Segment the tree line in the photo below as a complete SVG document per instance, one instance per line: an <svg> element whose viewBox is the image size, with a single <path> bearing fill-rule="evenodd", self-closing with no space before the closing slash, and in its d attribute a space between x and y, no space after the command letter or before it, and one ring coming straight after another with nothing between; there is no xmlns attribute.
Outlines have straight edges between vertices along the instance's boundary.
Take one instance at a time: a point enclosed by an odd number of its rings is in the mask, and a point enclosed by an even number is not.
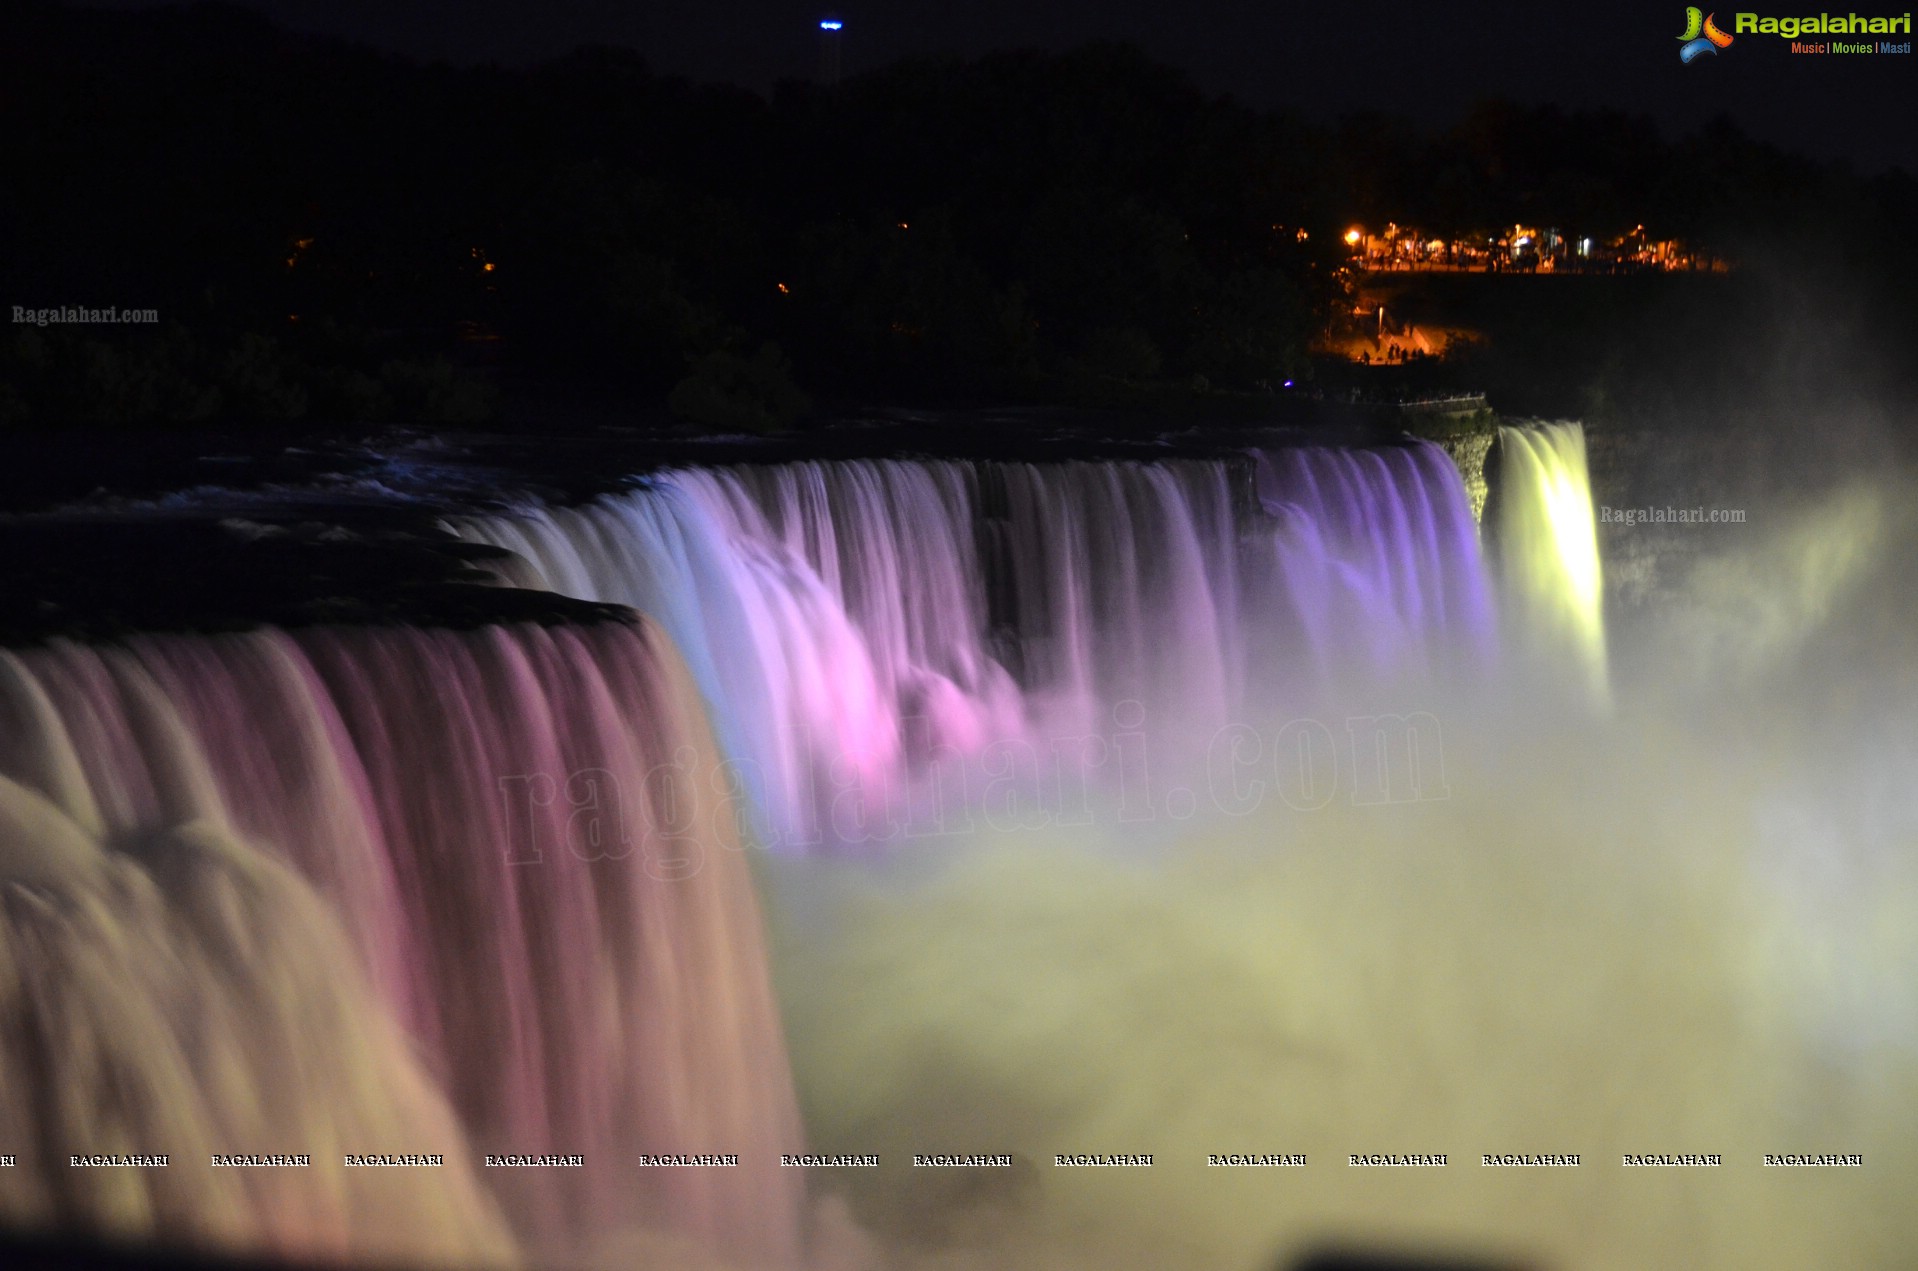
<svg viewBox="0 0 1918 1271"><path fill-rule="evenodd" d="M1912 182L1780 154L1716 120L1688 138L1665 139L1645 118L1492 102L1438 131L1382 115L1322 124L1203 93L1179 72L1126 45L898 63L835 87L784 83L769 96L655 74L634 51L595 47L529 69L421 65L345 42L292 34L247 11L211 5L110 14L27 0L0 55L7 114L0 142L0 305L157 307L158 329L8 325L0 362L0 424L486 418L502 383L547 379L598 384L715 426L779 427L822 398L1031 399L1143 383L1253 392L1311 375L1308 342L1352 293L1345 225L1394 219L1451 237L1521 221L1623 231L1640 222L1733 256L1776 243L1809 244L1860 275L1911 277Z"/></svg>

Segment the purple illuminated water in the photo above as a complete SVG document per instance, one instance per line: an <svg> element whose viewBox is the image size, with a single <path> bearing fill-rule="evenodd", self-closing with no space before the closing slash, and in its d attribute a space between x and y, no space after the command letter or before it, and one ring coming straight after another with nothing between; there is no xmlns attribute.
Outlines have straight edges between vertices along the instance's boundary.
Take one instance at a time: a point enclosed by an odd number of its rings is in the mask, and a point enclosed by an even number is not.
<svg viewBox="0 0 1918 1271"><path fill-rule="evenodd" d="M975 755L997 740L1094 732L1125 702L1163 739L1203 739L1227 723L1312 699L1332 679L1421 677L1485 666L1495 628L1472 515L1457 470L1436 445L1414 442L1375 450L1292 449L1254 452L1240 459L1058 464L873 461L755 465L667 472L628 493L576 508L541 508L455 524L458 533L523 556L546 588L580 598L631 605L654 617L686 649L724 747L755 780L765 842L818 843L821 799L850 784L876 795L911 779L913 739L944 754Z"/></svg>

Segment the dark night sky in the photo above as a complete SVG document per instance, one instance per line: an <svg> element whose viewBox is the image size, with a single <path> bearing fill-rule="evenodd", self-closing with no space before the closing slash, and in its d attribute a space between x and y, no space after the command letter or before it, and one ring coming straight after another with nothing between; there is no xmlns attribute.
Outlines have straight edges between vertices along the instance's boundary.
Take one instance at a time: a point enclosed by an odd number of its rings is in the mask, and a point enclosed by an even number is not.
<svg viewBox="0 0 1918 1271"><path fill-rule="evenodd" d="M1869 171L1896 163L1918 172L1918 56L1793 56L1778 36L1744 35L1717 56L1682 66L1676 52L1685 9L1680 3L1425 3L1323 4L1300 10L1268 0L1175 0L1160 6L1133 0L851 0L833 11L845 19L847 74L927 51L972 54L1008 47L1064 48L1099 38L1131 39L1191 73L1200 86L1261 105L1297 108L1321 118L1371 106L1445 125L1481 96L1648 113L1675 136L1722 112L1753 135L1807 155L1848 158ZM818 63L815 23L828 6L791 0L696 0L680 8L640 0L248 0L290 27L351 37L420 57L513 63L553 56L585 42L631 45L659 70L764 89L780 78L812 76ZM1909 2L1744 0L1758 13L1858 12L1866 16L1902 16ZM98 0L105 7L147 7L157 0Z"/></svg>

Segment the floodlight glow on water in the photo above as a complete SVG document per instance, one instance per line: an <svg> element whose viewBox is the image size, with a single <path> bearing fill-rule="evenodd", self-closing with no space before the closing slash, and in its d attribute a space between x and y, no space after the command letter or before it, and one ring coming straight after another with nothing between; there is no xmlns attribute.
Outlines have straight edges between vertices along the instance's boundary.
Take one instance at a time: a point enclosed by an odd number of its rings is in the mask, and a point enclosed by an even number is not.
<svg viewBox="0 0 1918 1271"><path fill-rule="evenodd" d="M0 1222L215 1252L283 1251L340 1265L730 1267L783 1271L1307 1267L1315 1240L1438 1242L1459 1231L1554 1267L1877 1266L1874 1250L1915 1247L1908 1129L1918 1102L1918 794L1918 695L1901 588L1918 535L1910 483L1885 476L1697 548L1659 610L1609 633L1592 479L1621 488L1578 424L1486 426L1497 461L1475 467L1431 440L1266 442L1119 458L826 458L684 464L594 499L468 510L437 525L519 590L491 597L585 616L551 625L382 623L0 646L0 1154ZM1762 1156L1806 1147L1863 1165L1833 1184L1781 1187ZM1710 1169L1612 1174L1627 1153L1711 1152ZM1493 1169L1517 1144L1575 1172ZM1468 480L1487 484L1482 535Z"/></svg>
<svg viewBox="0 0 1918 1271"><path fill-rule="evenodd" d="M1575 424L1550 424L1537 428L1501 427L1500 442L1508 472L1500 514L1502 572L1507 612L1517 638L1554 666L1575 667L1593 703L1603 703L1609 696L1601 571L1583 430Z"/></svg>

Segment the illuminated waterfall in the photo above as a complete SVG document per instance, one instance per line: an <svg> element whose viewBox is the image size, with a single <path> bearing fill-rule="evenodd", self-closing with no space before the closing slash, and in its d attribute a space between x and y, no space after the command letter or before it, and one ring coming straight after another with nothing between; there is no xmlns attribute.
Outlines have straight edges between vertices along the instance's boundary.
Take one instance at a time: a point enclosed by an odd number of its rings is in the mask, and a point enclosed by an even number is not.
<svg viewBox="0 0 1918 1271"><path fill-rule="evenodd" d="M1284 653L1293 657L1296 643L1309 649L1316 671L1331 675L1344 659L1366 676L1426 675L1456 667L1483 667L1493 650L1493 620L1479 554L1477 531L1451 461L1435 445L1419 444L1372 450L1301 449L1263 452L1259 457L1257 485L1264 509L1280 521L1278 561L1286 612L1300 625Z"/></svg>
<svg viewBox="0 0 1918 1271"><path fill-rule="evenodd" d="M1490 519L1496 522L1503 608L1514 639L1538 666L1548 673L1568 674L1592 703L1602 705L1610 701L1601 570L1583 429L1579 424L1559 423L1528 427L1501 427L1499 434L1500 470Z"/></svg>
<svg viewBox="0 0 1918 1271"><path fill-rule="evenodd" d="M1378 678L1483 664L1493 627L1471 513L1457 472L1436 445L1415 442L1359 452L1300 447L1222 459L1050 463L907 461L809 462L666 471L628 492L576 508L539 508L454 523L458 534L517 552L542 586L574 597L631 605L654 617L684 650L715 715L715 731L765 807L768 842L818 843L821 790L853 783L874 792L908 779L916 749L962 754L1045 727L1055 736L1098 729L1118 703L1134 702L1162 736L1203 735L1284 700L1297 705L1340 671Z"/></svg>
<svg viewBox="0 0 1918 1271"><path fill-rule="evenodd" d="M0 1131L52 1153L171 1153L182 1169L65 1169L64 1158L0 1172L0 1216L17 1224L320 1255L470 1263L511 1257L507 1225L536 1253L570 1251L631 1227L692 1238L761 1267L796 1261L800 1186L775 1160L801 1142L754 896L728 808L711 797L712 758L698 701L676 656L642 626L609 623L569 628L344 631L143 638L109 650L62 644L0 657L0 1011ZM311 1153L311 1170L207 1170L212 1153ZM481 1153L582 1154L584 1169L477 1170ZM739 1153L737 1169L635 1169L640 1152ZM341 1169L346 1152L444 1154L444 1169Z"/></svg>
<svg viewBox="0 0 1918 1271"><path fill-rule="evenodd" d="M510 582L636 608L640 615L570 626L276 630L0 651L0 1012L0 1136L53 1153L311 1153L305 1170L0 1170L0 1219L17 1225L302 1256L471 1265L602 1257L641 1241L687 1241L751 1267L796 1266L806 1256L804 1174L776 1164L803 1143L741 827L788 849L838 842L821 800L848 787L882 795L924 779L935 756L978 760L998 742L1144 725L1164 756L1196 755L1223 724L1314 707L1335 686L1419 686L1490 667L1497 631L1461 479L1438 447L1413 441L1358 451L1300 447L1144 462L818 461L667 471L597 502L457 521L459 535L511 549ZM1546 636L1566 625L1586 641L1602 689L1596 557L1578 432L1507 434L1507 595ZM343 1169L344 1152L442 1154L443 1169ZM636 1169L644 1153L737 1153L736 1169ZM479 1169L484 1153L583 1155L583 1169Z"/></svg>
<svg viewBox="0 0 1918 1271"><path fill-rule="evenodd" d="M421 1267L1273 1266L1328 1234L1420 1242L1462 1231L1566 1265L1855 1265L1912 1242L1900 1221L1912 1057L1912 666L1898 589L1913 530L1902 485L1846 493L1701 565L1669 627L1701 660L1620 676L1634 727L1610 726L1543 690L1604 702L1607 654L1583 435L1560 426L1505 431L1486 526L1489 578L1459 476L1435 446L1286 447L1104 463L877 461L678 468L591 503L461 520L460 535L510 547L502 579L630 606L566 625L320 627L0 649L0 1152L0 1226L192 1250ZM1302 1150L1566 1150L1846 1151L1891 1167L1785 1196L1756 1168L1686 1174L1669 1204L1577 1196L1513 1206L1513 1172L1473 1169L1382 1213L1369 1186L1273 1196L1266 1172L1211 1170L1213 1150L1297 1145ZM919 789L956 753L991 769L998 740L1044 745L1086 727L1152 752L1155 804L1137 819L1110 798L1085 818L1002 828L988 812L936 841L874 847L819 821L818 796L858 783ZM1294 753L1233 754L1247 796L1236 815L1176 811L1163 767L1284 720L1350 724L1397 713L1411 767L1317 801L1287 798ZM1160 1154L1152 1171L1072 1175L1026 1164L1105 1147ZM914 1170L911 1151L1012 1152L1017 1171ZM451 606L554 615L587 607L474 588ZM827 1173L778 1165L796 1151L882 1153L886 1168ZM169 1153L170 1169L68 1167L67 1154ZM307 1169L210 1168L214 1153L310 1154ZM437 1169L347 1168L343 1153L436 1154ZM579 1154L585 1168L489 1168L486 1154ZM643 1167L650 1153L737 1154L734 1168ZM1406 716L1427 710L1451 749L1440 757ZM742 818L787 850L749 854Z"/></svg>
<svg viewBox="0 0 1918 1271"><path fill-rule="evenodd" d="M762 833L786 842L813 840L813 787L830 769L877 790L894 770L902 753L901 709L931 712L942 730L963 740L1012 728L1016 704L1004 672L977 649L977 570L968 568L972 539L951 536L932 470L898 465L862 470L872 490L899 496L893 507L876 506L861 539L824 517L802 524L802 498L823 499L790 483L791 534L811 537L812 560L786 544L745 495L699 473L580 508L537 509L524 515L461 523L463 534L519 552L550 591L630 605L653 617L683 651L712 708L715 730L742 779L774 816ZM826 465L802 465L796 474L823 482L835 475ZM849 609L870 624L860 632Z"/></svg>

